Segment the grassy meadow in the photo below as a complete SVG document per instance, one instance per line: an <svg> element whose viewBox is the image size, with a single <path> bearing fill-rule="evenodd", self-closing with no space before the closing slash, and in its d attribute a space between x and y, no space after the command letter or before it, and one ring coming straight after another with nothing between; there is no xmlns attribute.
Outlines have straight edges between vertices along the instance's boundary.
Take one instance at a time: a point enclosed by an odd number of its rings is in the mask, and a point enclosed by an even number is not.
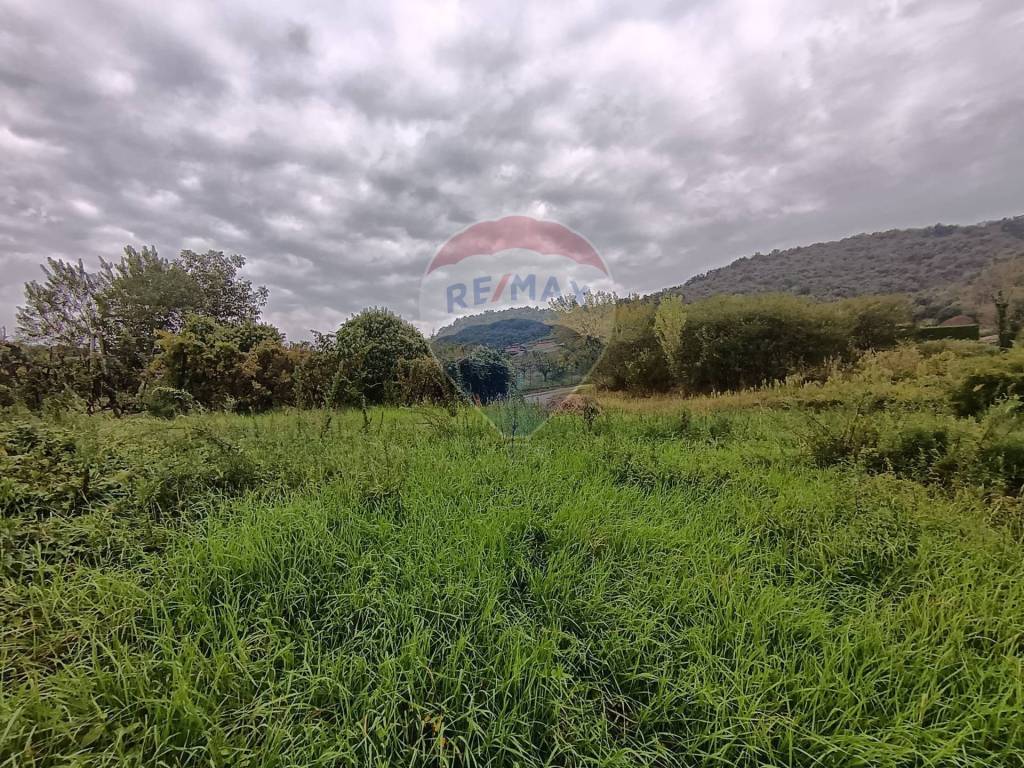
<svg viewBox="0 0 1024 768"><path fill-rule="evenodd" d="M692 401L605 399L597 416L557 415L530 436L501 434L476 411L421 408L278 412L257 416L202 414L177 418L13 417L2 426L4 447L0 663L0 766L683 766L687 765L960 766L1024 765L1024 554L1017 500L975 474L962 453L996 427L923 408L836 405L815 386L788 389ZM945 425L942 461L890 446L885 437L925 418ZM841 449L854 433L882 435L871 446Z"/></svg>

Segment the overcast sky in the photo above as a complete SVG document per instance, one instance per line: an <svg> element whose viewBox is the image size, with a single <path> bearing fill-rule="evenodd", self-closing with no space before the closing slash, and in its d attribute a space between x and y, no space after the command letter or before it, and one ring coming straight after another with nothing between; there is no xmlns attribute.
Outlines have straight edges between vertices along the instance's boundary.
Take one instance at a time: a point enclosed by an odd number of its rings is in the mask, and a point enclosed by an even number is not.
<svg viewBox="0 0 1024 768"><path fill-rule="evenodd" d="M43 258L115 258L125 244L155 244L162 253L213 248L246 255L248 276L272 289L267 317L298 339L311 328L328 330L365 305L386 305L415 320L423 266L444 240L473 221L517 213L558 220L584 234L604 256L625 289L650 292L742 255L869 231L942 222L963 223L1024 213L1024 6L1017 0L639 2L583 3L196 2L0 0L0 321L11 328L24 281L36 277Z"/></svg>

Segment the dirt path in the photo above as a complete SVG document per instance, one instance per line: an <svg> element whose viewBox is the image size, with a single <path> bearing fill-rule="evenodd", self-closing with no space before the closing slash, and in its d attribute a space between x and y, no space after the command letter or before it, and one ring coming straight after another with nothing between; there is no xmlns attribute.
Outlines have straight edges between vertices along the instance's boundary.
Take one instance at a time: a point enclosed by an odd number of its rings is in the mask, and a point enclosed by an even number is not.
<svg viewBox="0 0 1024 768"><path fill-rule="evenodd" d="M546 407L554 406L570 394L571 394L578 388L572 385L567 387L561 387L524 394L524 399L528 402L534 402Z"/></svg>

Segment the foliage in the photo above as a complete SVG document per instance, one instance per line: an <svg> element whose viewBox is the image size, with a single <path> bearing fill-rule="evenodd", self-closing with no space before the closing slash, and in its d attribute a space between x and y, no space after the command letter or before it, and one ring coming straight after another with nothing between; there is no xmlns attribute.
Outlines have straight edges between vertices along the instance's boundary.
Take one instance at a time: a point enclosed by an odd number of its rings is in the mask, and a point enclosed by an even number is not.
<svg viewBox="0 0 1024 768"><path fill-rule="evenodd" d="M1024 352L1014 351L976 363L952 388L950 398L955 414L962 416L977 416L998 402L1013 397L1024 397Z"/></svg>
<svg viewBox="0 0 1024 768"><path fill-rule="evenodd" d="M190 315L179 333L160 332L157 344L159 351L152 361L149 372L151 380L163 388L184 392L205 408L232 408L241 412L262 411L275 406L287 405L294 401L292 373L302 353L285 348L280 333L271 326L251 322L237 326L224 326L212 318ZM147 403L160 409L159 400L148 398Z"/></svg>
<svg viewBox="0 0 1024 768"><path fill-rule="evenodd" d="M909 302L905 296L891 296L865 296L839 301L832 305L839 315L848 335L851 347L856 350L879 350L893 347L906 336L912 313Z"/></svg>
<svg viewBox="0 0 1024 768"><path fill-rule="evenodd" d="M357 405L363 401L369 404L399 404L410 401L401 384L403 373L409 365L430 355L426 341L416 328L387 309L372 308L359 313L344 323L336 333L331 353L335 365L328 399L331 405Z"/></svg>
<svg viewBox="0 0 1024 768"><path fill-rule="evenodd" d="M686 310L682 299L676 296L665 296L658 303L654 321L655 332L662 349L669 368L674 377L678 377L682 366L681 348L686 319Z"/></svg>
<svg viewBox="0 0 1024 768"><path fill-rule="evenodd" d="M150 388L146 393L144 399L144 408L150 415L162 418L169 418L194 412L203 408L189 392L171 387L158 385Z"/></svg>
<svg viewBox="0 0 1024 768"><path fill-rule="evenodd" d="M586 344L599 346L611 336L615 328L618 299L613 293L598 291L589 291L584 293L582 302L574 295L562 295L552 300L550 309L554 312L555 322L573 331L581 337Z"/></svg>
<svg viewBox="0 0 1024 768"><path fill-rule="evenodd" d="M98 272L87 271L81 259L75 265L51 258L43 269L46 280L25 285L25 303L18 311L19 335L27 344L59 351L60 362L49 367L57 368L62 386L84 400L89 411L101 406L117 413L132 406L145 371L158 351L157 337L162 334L178 334L190 313L209 317L219 324L254 325L267 299L267 288L255 288L239 274L245 258L212 251L201 255L185 250L173 261L161 258L153 247L126 247L119 262L102 261ZM24 395L40 400L29 386Z"/></svg>
<svg viewBox="0 0 1024 768"><path fill-rule="evenodd" d="M506 357L499 352L485 347L481 347L469 354L449 363L446 372L462 392L474 400L484 404L506 397L509 393L513 380L512 369Z"/></svg>
<svg viewBox="0 0 1024 768"><path fill-rule="evenodd" d="M503 349L515 345L525 345L548 336L551 332L551 326L535 320L524 318L506 318L487 324L472 325L438 339L435 343L463 345L482 345L498 349Z"/></svg>
<svg viewBox="0 0 1024 768"><path fill-rule="evenodd" d="M956 302L970 280L993 262L1020 255L1024 249L1024 238L1020 234L1020 223L1023 217L966 226L940 226L862 234L836 241L820 243L741 258L724 267L696 276L683 285L666 291L682 295L688 303L724 294L789 293L830 300L862 295L898 293L919 294L925 301L918 307L921 316L934 316L944 303ZM952 296L944 297L940 291L952 288Z"/></svg>
<svg viewBox="0 0 1024 768"><path fill-rule="evenodd" d="M613 328L607 339L603 350L591 373L592 380L599 386L606 389L639 392L664 391L671 386L672 380L665 354L655 329L656 306L650 302L639 299L622 300L616 308Z"/></svg>
<svg viewBox="0 0 1024 768"><path fill-rule="evenodd" d="M848 463L816 468L800 442L805 412L729 409L707 414L680 411L678 399L634 415L610 407L585 430L574 414L557 415L529 439L511 445L467 408L454 416L441 409L371 409L369 431L358 412L278 412L251 417L211 413L176 420L82 418L74 423L73 467L101 462L100 447L110 451L113 486L68 514L3 517L7 563L0 580L3 607L0 759L13 766L212 765L674 765L1016 765L1024 753L1019 648L1024 629L1024 545L989 519L993 506L966 486L954 493ZM44 471L25 483L44 492L49 482ZM161 516L143 502L158 497L167 505Z"/></svg>
<svg viewBox="0 0 1024 768"><path fill-rule="evenodd" d="M686 326L678 347L680 383L689 391L696 392L737 389L785 379L788 375L845 355L849 349L849 335L840 315L827 306L805 299L782 295L744 297L730 296L715 298L689 305Z"/></svg>

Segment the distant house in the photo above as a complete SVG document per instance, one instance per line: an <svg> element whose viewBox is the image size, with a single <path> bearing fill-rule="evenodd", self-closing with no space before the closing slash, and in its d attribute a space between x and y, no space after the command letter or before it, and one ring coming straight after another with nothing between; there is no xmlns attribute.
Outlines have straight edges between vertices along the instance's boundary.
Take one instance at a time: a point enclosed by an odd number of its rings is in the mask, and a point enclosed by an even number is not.
<svg viewBox="0 0 1024 768"><path fill-rule="evenodd" d="M957 327L978 325L977 324L976 320L966 315L961 314L950 318L940 323L938 327Z"/></svg>
<svg viewBox="0 0 1024 768"><path fill-rule="evenodd" d="M938 325L919 328L917 332L917 339L922 340L951 339L963 339L978 340L980 336L980 329L976 320L966 315L957 315L946 320Z"/></svg>

